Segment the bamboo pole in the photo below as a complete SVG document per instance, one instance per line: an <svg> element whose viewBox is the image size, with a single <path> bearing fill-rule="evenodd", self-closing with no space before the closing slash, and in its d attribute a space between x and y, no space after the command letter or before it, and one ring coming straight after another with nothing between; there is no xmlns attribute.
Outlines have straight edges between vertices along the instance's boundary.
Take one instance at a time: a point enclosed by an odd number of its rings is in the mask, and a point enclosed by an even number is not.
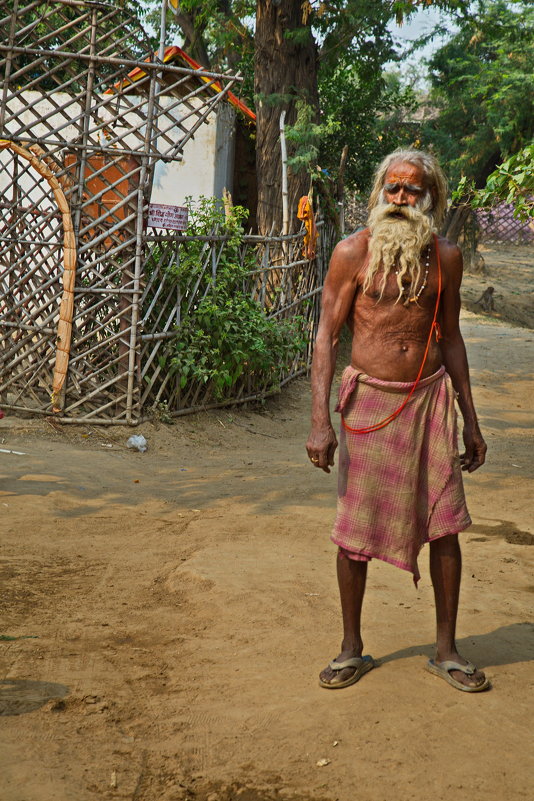
<svg viewBox="0 0 534 801"><path fill-rule="evenodd" d="M287 236L289 232L288 190L287 167L287 151L285 135L285 124L286 110L281 111L279 127L280 125L280 139L281 155L282 177L282 214L283 218L282 225L282 235Z"/></svg>
<svg viewBox="0 0 534 801"><path fill-rule="evenodd" d="M54 58L67 58L72 60L91 61L92 57L88 53L57 50L14 46L10 47L0 43L0 52L41 56L46 56ZM99 63L114 65L121 67L138 67L144 70L154 70L161 69L161 63L141 60L103 56L98 58ZM206 70L192 69L165 64L165 71L200 77L215 78L213 79L228 81L230 77L226 74L210 72ZM232 82L245 80L242 76L231 75Z"/></svg>
<svg viewBox="0 0 534 801"><path fill-rule="evenodd" d="M348 145L346 144L343 148L340 163L336 191L337 189L337 201L340 224L340 232L343 237L345 231L345 218L344 195L344 176L348 154Z"/></svg>
<svg viewBox="0 0 534 801"><path fill-rule="evenodd" d="M126 422L133 422L133 399L135 380L135 374L139 349L138 340L139 333L138 328L140 313L141 287L141 278L143 269L144 243L144 194L149 177L152 173L150 158L147 153L150 148L154 123L154 109L158 88L158 73L152 73L151 77L146 122L144 148L144 153L141 158L141 169L138 188L136 226L136 238L134 277L134 294L132 300L131 324L129 344L127 396L126 401Z"/></svg>
<svg viewBox="0 0 534 801"><path fill-rule="evenodd" d="M76 267L76 244L70 209L62 188L58 179L51 169L41 159L40 148L36 147L32 151L22 147L9 140L0 139L0 150L8 149L26 159L37 172L48 181L53 193L55 201L62 216L64 234L63 255L63 273L62 280L63 288L57 332L56 356L53 377L51 398L54 412L60 412L61 408L56 404L64 385L68 368L72 331L72 322L74 306L74 290Z"/></svg>

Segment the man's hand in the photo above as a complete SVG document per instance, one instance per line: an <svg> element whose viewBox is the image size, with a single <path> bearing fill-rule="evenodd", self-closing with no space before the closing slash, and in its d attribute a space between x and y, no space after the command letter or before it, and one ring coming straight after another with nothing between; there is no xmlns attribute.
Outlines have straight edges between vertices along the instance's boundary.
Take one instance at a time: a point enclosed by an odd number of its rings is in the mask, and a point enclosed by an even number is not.
<svg viewBox="0 0 534 801"><path fill-rule="evenodd" d="M465 425L463 431L463 437L465 448L465 452L459 456L463 471L467 470L470 474L484 464L487 447L478 426L469 426Z"/></svg>
<svg viewBox="0 0 534 801"><path fill-rule="evenodd" d="M321 469L327 473L330 473L330 466L334 466L334 455L338 444L335 432L331 425L321 429L312 429L306 445L307 452L310 459L314 466Z"/></svg>

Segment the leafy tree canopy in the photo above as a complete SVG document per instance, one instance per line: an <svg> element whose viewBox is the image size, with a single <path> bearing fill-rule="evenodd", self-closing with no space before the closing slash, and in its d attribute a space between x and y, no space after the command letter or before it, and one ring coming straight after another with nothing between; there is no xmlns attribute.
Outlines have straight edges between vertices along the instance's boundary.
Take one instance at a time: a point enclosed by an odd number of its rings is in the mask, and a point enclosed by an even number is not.
<svg viewBox="0 0 534 801"><path fill-rule="evenodd" d="M412 142L412 131L403 124L405 113L415 108L415 95L395 77L383 75L384 64L398 59L398 52L389 24L393 18L400 23L419 7L429 5L464 13L469 4L468 0L318 0L304 0L299 27L284 32L285 40L297 42L312 34L317 54L317 75L320 115L314 127L303 133L298 129L289 138L295 167L302 164L306 154L318 154L319 165L335 177L343 145L349 145L349 156L345 173L346 184L360 191L367 189L374 165L392 148ZM243 83L233 90L251 106L255 106L254 85L254 47L256 3L248 0L180 0L178 14L169 11L168 42L173 41L173 36L183 40L184 49L205 66L214 69L240 71L244 77ZM145 0L146 18L156 32L159 28L160 0ZM286 99L282 96L271 99L275 105L283 104ZM312 160L308 166L312 173L317 163ZM294 87L295 96L299 97L299 87ZM307 101L306 96L300 96L301 103Z"/></svg>
<svg viewBox="0 0 534 801"><path fill-rule="evenodd" d="M358 64L350 66L340 66L326 79L319 79L319 89L322 117L325 123L320 145L319 160L320 165L335 174L339 157L340 143L348 145L349 153L345 175L346 185L362 194L370 185L375 165L386 155L397 147L413 144L414 131L406 119L417 106L416 96L412 88L401 83L398 74L377 72L372 76L361 75Z"/></svg>
<svg viewBox="0 0 534 801"><path fill-rule="evenodd" d="M318 45L318 54L322 67L334 70L341 60L348 64L356 59L376 67L395 55L392 36L387 26L393 18L400 24L418 8L432 5L446 10L464 12L469 6L469 0L303 0L302 5L302 26L285 33L287 39L305 37L310 28ZM174 12L169 4L167 28L170 42L173 34L184 38L184 49L206 67L224 69L247 66L254 47L254 22L257 4L252 0L180 0L178 10ZM161 0L143 0L139 13L154 31L153 44L157 47L161 6ZM274 0L273 5L280 5L283 0Z"/></svg>
<svg viewBox="0 0 534 801"><path fill-rule="evenodd" d="M424 141L433 145L447 168L453 183L457 184L462 175L480 188L497 165L528 145L533 137L534 115L534 52L532 46L534 27L534 10L530 3L496 1L498 2L478 2L474 11L459 21L459 30L446 45L439 49L430 61L430 75L432 87L432 99L439 109L439 115L423 132Z"/></svg>
<svg viewBox="0 0 534 801"><path fill-rule="evenodd" d="M169 6L167 17L167 44L174 44L179 40L183 40L183 49L204 67L216 71L240 71L245 80L237 87L233 88L234 93L239 94L245 102L253 105L254 57L254 30L255 2L248 0L180 0L179 8L176 12ZM153 31L153 47L157 50L160 24L161 0L144 0L142 13L145 20Z"/></svg>

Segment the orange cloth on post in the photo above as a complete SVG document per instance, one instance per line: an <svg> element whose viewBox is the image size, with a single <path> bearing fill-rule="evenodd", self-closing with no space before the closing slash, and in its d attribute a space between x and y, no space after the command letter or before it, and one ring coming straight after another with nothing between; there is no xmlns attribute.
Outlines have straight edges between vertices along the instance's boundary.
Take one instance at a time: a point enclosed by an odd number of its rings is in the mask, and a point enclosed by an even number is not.
<svg viewBox="0 0 534 801"><path fill-rule="evenodd" d="M310 200L308 196L303 196L299 199L297 214L298 219L303 221L306 229L306 233L304 239L304 245L303 254L306 259L313 259L316 254L316 248L318 236L319 236L315 222L314 214Z"/></svg>

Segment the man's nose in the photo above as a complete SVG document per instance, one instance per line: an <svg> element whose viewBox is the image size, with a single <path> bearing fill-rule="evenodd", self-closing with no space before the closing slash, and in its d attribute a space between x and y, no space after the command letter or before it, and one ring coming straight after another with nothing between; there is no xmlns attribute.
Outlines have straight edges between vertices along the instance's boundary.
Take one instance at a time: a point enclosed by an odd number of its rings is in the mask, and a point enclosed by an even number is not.
<svg viewBox="0 0 534 801"><path fill-rule="evenodd" d="M393 196L391 202L395 205L407 205L407 195L404 187L400 187L397 192Z"/></svg>

